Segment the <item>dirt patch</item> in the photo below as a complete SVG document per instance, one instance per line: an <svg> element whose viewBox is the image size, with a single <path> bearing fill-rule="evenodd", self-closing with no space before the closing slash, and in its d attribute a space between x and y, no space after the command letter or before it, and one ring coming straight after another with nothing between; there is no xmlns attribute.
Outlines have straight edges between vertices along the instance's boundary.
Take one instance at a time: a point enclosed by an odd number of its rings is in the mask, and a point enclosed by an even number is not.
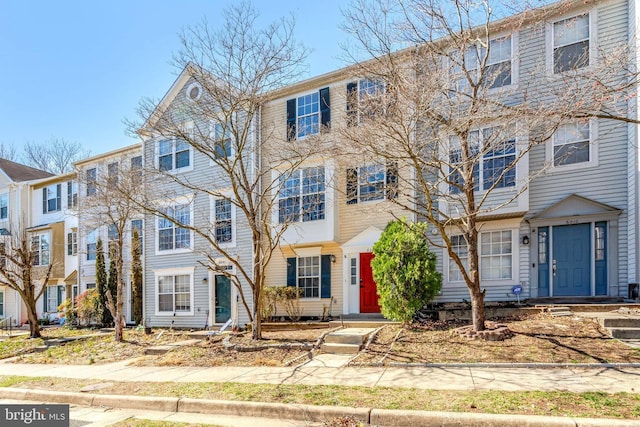
<svg viewBox="0 0 640 427"><path fill-rule="evenodd" d="M399 326L386 326L378 335L367 351L354 360L355 364L426 363L566 363L619 363L640 362L640 350L632 348L612 338L593 319L576 316L566 317L553 317L547 314L537 314L526 317L501 321L513 334L513 338L503 341L470 340L455 333L455 329L466 325L468 322L454 321L436 321L413 325L409 328L403 329Z"/></svg>
<svg viewBox="0 0 640 427"><path fill-rule="evenodd" d="M269 331L263 332L263 340L257 341L252 340L249 334L234 335L229 338L226 346L223 342L228 335L213 336L210 340L201 342L195 345L177 348L161 356L148 356L133 362L137 366L199 366L203 367L222 366L287 366L293 361L305 361L309 354L309 350L325 330L319 329L309 330L277 331ZM236 346L241 349L250 351L237 351L227 345ZM300 348L303 344L306 348Z"/></svg>

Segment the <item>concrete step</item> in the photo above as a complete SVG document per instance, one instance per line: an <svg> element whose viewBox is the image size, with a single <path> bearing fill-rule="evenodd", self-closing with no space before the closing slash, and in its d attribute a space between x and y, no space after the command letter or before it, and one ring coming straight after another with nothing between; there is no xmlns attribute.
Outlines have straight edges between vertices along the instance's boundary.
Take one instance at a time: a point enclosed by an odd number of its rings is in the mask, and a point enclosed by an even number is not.
<svg viewBox="0 0 640 427"><path fill-rule="evenodd" d="M174 343L162 345L154 346L145 349L144 353L147 355L162 355L176 348L184 346L188 346L196 344L202 341L201 339L189 339L191 340L186 340Z"/></svg>
<svg viewBox="0 0 640 427"><path fill-rule="evenodd" d="M563 312L570 311L570 308L567 306L549 306L551 307L547 307L547 311L551 313L559 312Z"/></svg>
<svg viewBox="0 0 640 427"><path fill-rule="evenodd" d="M640 328L607 328L613 338L622 339L640 339Z"/></svg>
<svg viewBox="0 0 640 427"><path fill-rule="evenodd" d="M356 344L350 344L328 343L322 343L321 350L324 352L332 354L356 354L361 350L362 345Z"/></svg>
<svg viewBox="0 0 640 427"><path fill-rule="evenodd" d="M400 324L400 322L395 322L383 319L379 320L372 319L370 320L353 320L333 321L329 322L329 328L343 327L346 328L372 328L374 329L385 325Z"/></svg>
<svg viewBox="0 0 640 427"><path fill-rule="evenodd" d="M640 328L640 318L624 317L617 318L604 318L600 320L601 325L606 328Z"/></svg>
<svg viewBox="0 0 640 427"><path fill-rule="evenodd" d="M368 336L374 329L370 328L348 328L329 333L325 338L325 343L348 344L353 344L362 345L365 341Z"/></svg>

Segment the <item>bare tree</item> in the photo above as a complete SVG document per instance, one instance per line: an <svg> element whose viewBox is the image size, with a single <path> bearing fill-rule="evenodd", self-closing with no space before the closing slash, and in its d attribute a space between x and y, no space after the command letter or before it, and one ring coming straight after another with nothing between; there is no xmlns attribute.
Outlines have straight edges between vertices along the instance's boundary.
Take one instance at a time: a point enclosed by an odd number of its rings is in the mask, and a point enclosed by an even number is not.
<svg viewBox="0 0 640 427"><path fill-rule="evenodd" d="M6 286L18 293L27 310L27 316L30 327L30 338L37 338L41 336L36 304L43 294L54 266L50 259L51 253L42 253L40 245L32 245L31 236L21 224L12 228L9 236L0 236L0 285ZM43 263L41 257L47 257L47 262Z"/></svg>
<svg viewBox="0 0 640 427"><path fill-rule="evenodd" d="M79 179L86 191L86 196L81 198L79 207L82 217L82 221L95 227L101 227L108 230L107 249L110 260L110 275L115 277L115 291L109 287L105 292L106 296L105 306L111 314L114 324L116 341L123 341L123 329L126 323L124 316L125 285L124 281L127 276L125 269L125 258L128 251L127 238L130 227L131 220L138 218L140 214L138 207L143 191L140 163L133 161L131 156L124 155L116 158L110 158L107 165L100 165L100 170L107 176L103 179L96 179L94 175L78 172Z"/></svg>
<svg viewBox="0 0 640 427"><path fill-rule="evenodd" d="M224 230L225 224L204 217L201 224L179 222L158 204L149 199L145 205L152 213L194 233L203 243L199 249L205 256L207 267L216 273L226 275L235 287L252 324L252 339L261 339L261 315L260 308L265 282L265 271L279 243L291 213L286 214L282 224L273 224L272 214L278 207L278 195L283 176L291 175L319 146L311 142L303 147L274 147L264 143L273 136L260 124L261 107L268 99L269 93L299 79L302 74L307 51L293 39L294 23L292 19L281 19L262 28L257 27L258 14L249 3L244 2L230 7L224 12L225 24L218 30L211 29L206 21L187 29L181 36L182 48L175 58L175 64L181 69L186 69L202 91L197 102L180 104L172 113L149 102L141 104L140 115L147 123L140 131L142 135L183 141L210 164L211 178L205 185L194 180L192 175L160 172L160 178L155 184L147 183L148 194L160 195L168 186L160 183L170 181L178 184L182 191L215 199L219 203L235 207L238 226L250 230L252 260L247 264L247 257L239 257L225 245L229 237ZM220 264L220 257L235 268L235 272ZM265 164L280 172L276 177ZM250 290L250 296L243 286L244 282Z"/></svg>
<svg viewBox="0 0 640 427"><path fill-rule="evenodd" d="M17 163L19 157L17 150L14 144L10 143L0 142L0 158L6 159Z"/></svg>
<svg viewBox="0 0 640 427"><path fill-rule="evenodd" d="M79 142L71 142L61 138L53 137L43 143L29 142L26 143L23 150L23 155L25 163L36 168L55 174L62 174L71 172L74 162L90 156L90 150L85 150Z"/></svg>
<svg viewBox="0 0 640 427"><path fill-rule="evenodd" d="M634 92L637 76L631 64L629 52L622 44L599 55L600 61L583 73L579 68L588 63L589 51L566 56L562 78L553 77L542 67L522 72L518 85L511 85L513 63L509 55L512 35L519 30L530 28L543 34L545 19L563 11L571 4L563 3L536 10L522 9L523 13L502 19L499 13L513 13L515 9L491 2L416 0L403 1L373 0L356 0L344 13L357 48L350 47L349 54L357 61L353 74L369 79L371 89L352 93L349 99L351 122L342 132L347 147L357 154L396 163L401 170L410 170L412 174L400 174L402 194L393 200L430 224L437 233L429 238L432 245L442 248L454 263L470 294L474 330L485 329L484 303L486 290L481 288L479 256L481 223L513 206L532 180L544 172L549 163L538 169L515 171L525 163L531 150L548 142L557 130L579 132L562 127L570 120L578 127L593 117L636 123L627 113L626 101ZM579 155L580 147L568 145L566 151L554 153L554 163Z"/></svg>

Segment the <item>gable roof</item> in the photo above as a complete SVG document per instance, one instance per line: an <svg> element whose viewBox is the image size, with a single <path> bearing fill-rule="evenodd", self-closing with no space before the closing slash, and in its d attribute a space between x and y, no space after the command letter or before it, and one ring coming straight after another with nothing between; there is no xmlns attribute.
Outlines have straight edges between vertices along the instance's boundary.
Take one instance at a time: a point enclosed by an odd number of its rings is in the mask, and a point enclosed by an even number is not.
<svg viewBox="0 0 640 427"><path fill-rule="evenodd" d="M570 217L594 215L618 215L623 211L615 207L586 198L577 194L571 194L561 200L554 203L545 209L533 215L529 219L533 221Z"/></svg>
<svg viewBox="0 0 640 427"><path fill-rule="evenodd" d="M15 182L19 182L50 177L54 174L15 162L0 157L0 170L10 179Z"/></svg>

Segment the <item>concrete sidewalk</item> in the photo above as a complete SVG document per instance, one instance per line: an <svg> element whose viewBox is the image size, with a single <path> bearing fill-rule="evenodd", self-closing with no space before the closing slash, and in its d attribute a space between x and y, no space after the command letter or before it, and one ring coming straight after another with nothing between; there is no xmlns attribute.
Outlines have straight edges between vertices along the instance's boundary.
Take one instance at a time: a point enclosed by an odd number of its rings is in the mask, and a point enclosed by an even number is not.
<svg viewBox="0 0 640 427"><path fill-rule="evenodd" d="M17 375L35 377L56 377L110 381L169 382L223 382L285 384L367 386L410 388L442 390L487 390L526 391L530 390L583 392L594 391L610 393L623 392L640 393L640 367L540 367L486 367L474 365L451 367L335 367L314 365L295 367L232 367L228 366L207 368L199 367L144 367L128 366L129 361L100 365L13 364L0 362L0 376Z"/></svg>

